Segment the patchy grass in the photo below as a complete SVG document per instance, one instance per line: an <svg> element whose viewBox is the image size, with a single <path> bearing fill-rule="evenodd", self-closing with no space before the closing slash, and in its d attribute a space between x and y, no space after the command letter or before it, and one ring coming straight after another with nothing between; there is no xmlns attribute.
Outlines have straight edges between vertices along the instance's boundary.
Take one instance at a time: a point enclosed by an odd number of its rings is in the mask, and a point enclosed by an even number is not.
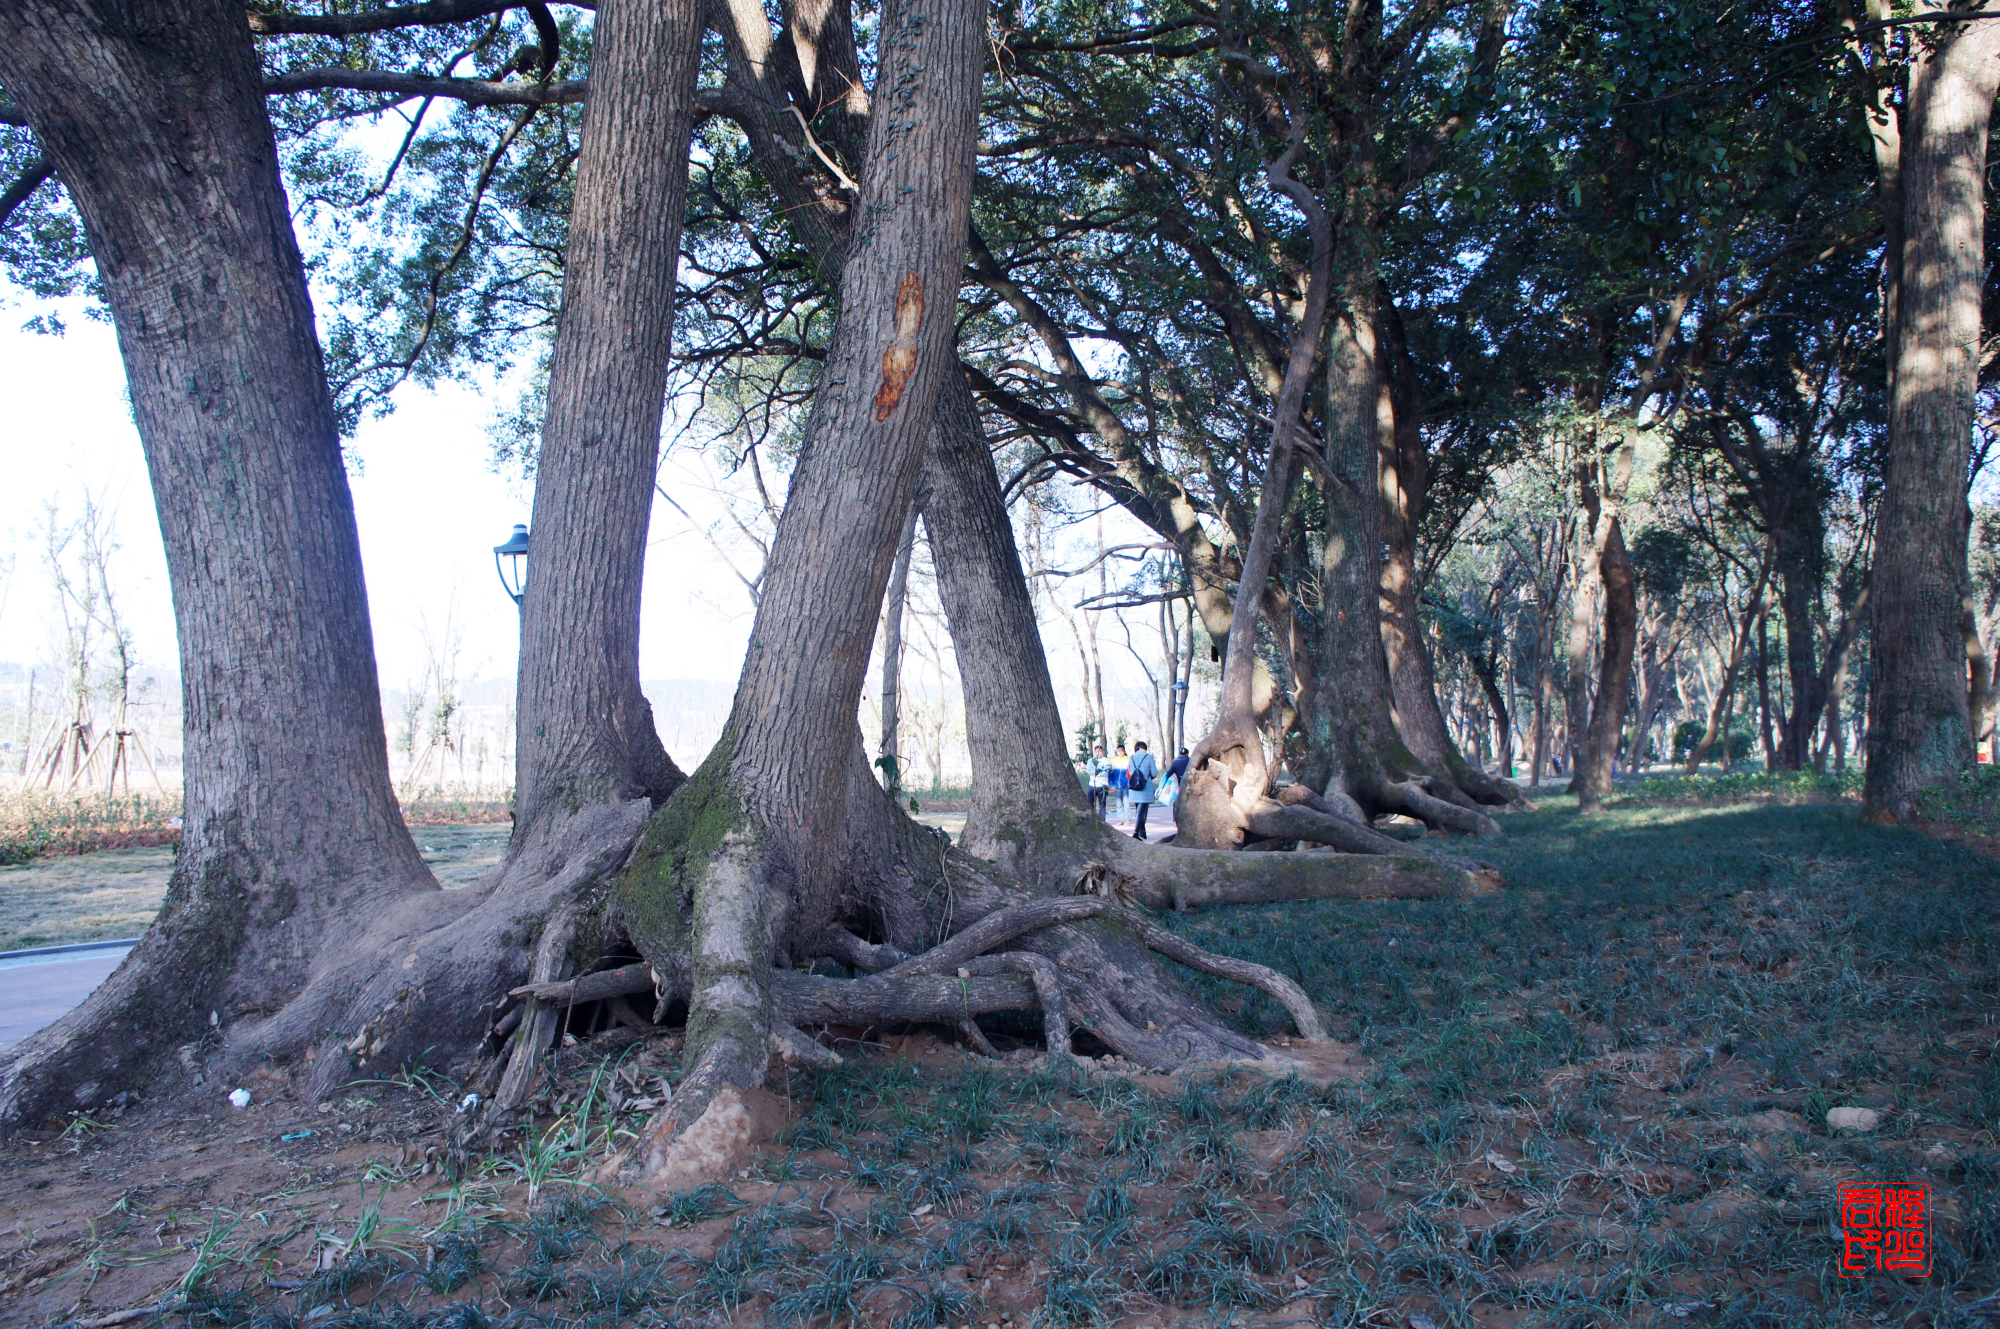
<svg viewBox="0 0 2000 1329"><path fill-rule="evenodd" d="M1800 802L1805 801L1855 801L1860 799L1863 777L1859 770L1836 773L1811 771L1741 771L1688 774L1654 774L1619 783L1609 802L1612 807L1667 803L1713 804L1750 801Z"/></svg>
<svg viewBox="0 0 2000 1329"><path fill-rule="evenodd" d="M1207 1069L1169 1078L1134 1075L1116 1062L981 1061L923 1035L857 1048L841 1068L791 1078L792 1124L740 1176L683 1196L643 1197L591 1190L583 1170L638 1129L672 1072L672 1042L614 1030L562 1052L529 1124L485 1153L453 1154L448 1087L421 1081L371 1091L327 1117L385 1134L377 1172L347 1154L338 1210L314 1192L216 1194L177 1208L157 1191L116 1208L111 1180L64 1264L43 1265L50 1241L0 1255L0 1272L38 1270L18 1291L147 1275L171 1325L851 1325L1342 1324L1466 1326L1980 1324L2000 1276L2000 879L1986 859L1907 830L1866 828L1847 803L1622 806L1587 821L1551 797L1538 812L1508 817L1509 841L1479 848L1507 873L1506 893L1469 901L1339 903L1188 913L1169 922L1206 944L1298 975L1353 1054L1344 1076L1307 1078ZM1925 1283L1835 1277L1834 1187L1849 1181L1930 1183L1937 1273ZM142 1147L131 1118L34 1146L105 1174L161 1174L118 1152ZM1192 978L1250 1033L1285 1033L1284 1013L1260 994ZM1829 1135L1826 1110L1875 1107L1883 1124L1868 1135ZM255 1130L284 1130L282 1103Z"/></svg>
<svg viewBox="0 0 2000 1329"><path fill-rule="evenodd" d="M108 851L86 855L53 857L22 865L0 867L0 951L85 942L140 937L157 914L173 864L174 852L169 846Z"/></svg>
<svg viewBox="0 0 2000 1329"><path fill-rule="evenodd" d="M174 848L165 846L54 856L0 868L0 950L139 937L157 913L174 865ZM504 821L455 825L413 826L422 857L447 889L472 884L492 871L503 856L510 828Z"/></svg>
<svg viewBox="0 0 2000 1329"><path fill-rule="evenodd" d="M1917 798L1920 811L1927 818L1965 833L1985 837L2000 837L2000 766L1984 764L1974 766L1961 774L1957 779L1925 791Z"/></svg>
<svg viewBox="0 0 2000 1329"><path fill-rule="evenodd" d="M38 789L14 781L0 786L0 867L21 865L43 858L83 855L112 850L176 845L180 839L183 804L179 789L109 795L95 791L69 793ZM413 828L511 822L512 786L465 786L411 789L400 795L405 822Z"/></svg>

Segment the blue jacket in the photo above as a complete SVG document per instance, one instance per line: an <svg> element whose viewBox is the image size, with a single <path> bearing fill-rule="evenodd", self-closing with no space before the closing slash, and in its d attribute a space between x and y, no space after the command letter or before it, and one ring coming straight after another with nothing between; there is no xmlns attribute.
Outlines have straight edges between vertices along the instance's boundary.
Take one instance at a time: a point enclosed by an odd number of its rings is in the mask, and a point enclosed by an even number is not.
<svg viewBox="0 0 2000 1329"><path fill-rule="evenodd" d="M1159 769L1151 751L1140 751L1133 755L1129 764L1129 771L1144 773L1147 782L1144 790L1134 792L1131 796L1131 801L1138 803L1152 803L1157 801L1159 778Z"/></svg>

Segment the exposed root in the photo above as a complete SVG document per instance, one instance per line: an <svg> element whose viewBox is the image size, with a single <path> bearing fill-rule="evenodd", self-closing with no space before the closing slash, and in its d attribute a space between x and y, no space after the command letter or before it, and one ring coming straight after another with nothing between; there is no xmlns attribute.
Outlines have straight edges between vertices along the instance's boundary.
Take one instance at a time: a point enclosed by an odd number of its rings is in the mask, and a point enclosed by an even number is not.
<svg viewBox="0 0 2000 1329"><path fill-rule="evenodd" d="M505 1071L490 1103L494 1114L510 1113L528 1099L543 1050L553 1041L566 1007L555 1001L529 996ZM577 929L578 911L574 905L565 906L543 931L531 974L531 986L561 986L573 965L570 949Z"/></svg>
<svg viewBox="0 0 2000 1329"><path fill-rule="evenodd" d="M1407 856L1412 852L1405 844L1364 823L1329 813L1304 800L1292 799L1282 803L1266 803L1253 812L1249 820L1250 830L1269 839L1298 840L1322 844L1346 853Z"/></svg>
<svg viewBox="0 0 2000 1329"><path fill-rule="evenodd" d="M1475 808L1462 807L1439 797L1418 785L1413 779L1383 785L1381 792L1384 801L1396 810L1418 818L1431 825L1474 835L1496 838L1504 837L1504 831L1494 819Z"/></svg>
<svg viewBox="0 0 2000 1329"><path fill-rule="evenodd" d="M1253 832L1273 839L1296 840L1327 845L1342 852L1387 855L1403 858L1420 856L1479 877L1488 877L1497 885L1498 873L1488 865L1430 844L1402 842L1377 830L1342 817L1331 816L1312 803L1301 800L1284 805L1266 805L1250 818Z"/></svg>
<svg viewBox="0 0 2000 1329"><path fill-rule="evenodd" d="M1071 1053L1069 1003L1057 967L1045 957L1030 952L1016 951L986 958L986 962L1028 974L1034 986L1037 999L1044 1013L1044 1036L1050 1055L1065 1056Z"/></svg>
<svg viewBox="0 0 2000 1329"><path fill-rule="evenodd" d="M1244 855L1238 852L1193 850L1145 845L1119 837L1112 860L1136 899L1149 908L1183 909L1236 904L1269 904L1314 899L1458 898L1491 892L1497 881L1469 865L1463 867L1415 852L1399 843L1397 856L1335 853Z"/></svg>
<svg viewBox="0 0 2000 1329"><path fill-rule="evenodd" d="M1119 920L1139 934L1149 948L1193 969L1256 987L1280 1002L1291 1016L1301 1038L1309 1042L1325 1042L1325 1033L1308 996L1296 982L1268 967L1206 951L1184 938L1130 911L1119 911Z"/></svg>
<svg viewBox="0 0 2000 1329"><path fill-rule="evenodd" d="M911 973L930 973L953 968L1010 940L1062 923L1075 922L1099 916L1114 907L1108 900L1090 897L1056 897L1037 900L992 912L927 952L904 961L883 973L885 977Z"/></svg>
<svg viewBox="0 0 2000 1329"><path fill-rule="evenodd" d="M1000 1054L974 1020L967 1019L959 1027L959 1032L979 1054L994 1060L1000 1059Z"/></svg>
<svg viewBox="0 0 2000 1329"><path fill-rule="evenodd" d="M890 968L909 958L906 952L887 944L869 943L844 928L834 927L826 930L820 938L818 954L863 973L874 974Z"/></svg>
<svg viewBox="0 0 2000 1329"><path fill-rule="evenodd" d="M773 1052L787 1063L831 1067L840 1065L844 1062L840 1055L786 1022L777 1026L772 1035Z"/></svg>
<svg viewBox="0 0 2000 1329"><path fill-rule="evenodd" d="M1531 810L1532 806L1523 789L1512 780L1493 775L1468 762L1453 771L1454 779L1461 789L1480 804L1526 810Z"/></svg>
<svg viewBox="0 0 2000 1329"><path fill-rule="evenodd" d="M772 975L771 996L782 1017L797 1026L844 1024L868 1027L910 1023L936 1023L956 1027L976 1015L1033 1009L1040 1003L1034 982L1011 965L1004 967L983 957L963 964L966 976L924 973L893 976L881 974L850 980L822 977L789 970Z"/></svg>
<svg viewBox="0 0 2000 1329"><path fill-rule="evenodd" d="M643 961L612 969L594 972L572 979L557 981L533 981L510 990L509 997L530 998L557 1005L572 1006L655 990L655 976L651 964Z"/></svg>

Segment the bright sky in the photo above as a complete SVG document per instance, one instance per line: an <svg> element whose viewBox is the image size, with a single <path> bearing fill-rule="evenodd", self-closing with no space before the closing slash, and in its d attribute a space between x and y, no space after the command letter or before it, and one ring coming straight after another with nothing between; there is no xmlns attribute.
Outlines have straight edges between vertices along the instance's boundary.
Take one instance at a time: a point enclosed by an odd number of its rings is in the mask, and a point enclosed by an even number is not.
<svg viewBox="0 0 2000 1329"><path fill-rule="evenodd" d="M504 391L488 395L455 386L435 393L406 388L393 416L363 424L354 443L361 469L351 474L382 682L391 689L417 680L423 672L425 630L441 635L449 615L463 628L462 678L512 677L518 644L515 609L498 584L490 548L507 537L513 523L529 521L530 486L495 474L489 464L486 425ZM26 663L49 655L50 596L36 536L50 500L74 518L85 486L116 508L121 551L114 586L123 587L140 652L149 662L172 667L174 631L163 550L137 432L131 420L122 365L111 328L65 308L70 331L59 339L20 330L20 305L0 312L0 384L13 422L6 452L7 499L0 507L0 560L15 560L0 598L0 659ZM656 503L642 623L642 676L735 679L749 629L748 599L681 514ZM691 512L706 521L714 505L697 492L678 495Z"/></svg>
<svg viewBox="0 0 2000 1329"><path fill-rule="evenodd" d="M403 390L392 416L363 423L353 444L361 466L351 473L382 685L391 690L419 685L424 676L427 634L441 640L453 622L461 636L460 681L513 678L518 647L516 610L498 585L491 552L517 522L530 522L530 485L491 470L487 428L496 406L513 398L504 384ZM80 301L61 308L70 331L58 339L18 329L28 309L0 306L0 384L14 425L5 448L6 500L0 504L0 662L50 663L60 658L38 536L50 501L65 521L76 517L86 487L114 510L118 544L114 578L143 663L156 669L177 668L174 628L164 556L139 440L130 416L123 368L110 325L84 318ZM756 563L727 522L715 470L692 448L670 450L662 474L688 515L655 501L642 611L641 677L736 680L751 621L749 596L716 545L753 573ZM1143 677L1127 657L1122 634L1108 614L1102 624L1104 668L1114 714L1140 719L1150 714ZM1075 650L1062 624L1042 628L1069 725L1080 721ZM1104 533L1112 542L1144 535L1113 512ZM1140 650L1155 651L1148 612L1133 622ZM928 675L919 669L909 681L921 690ZM1088 523L1068 538L1087 539ZM714 543L703 530L718 525Z"/></svg>

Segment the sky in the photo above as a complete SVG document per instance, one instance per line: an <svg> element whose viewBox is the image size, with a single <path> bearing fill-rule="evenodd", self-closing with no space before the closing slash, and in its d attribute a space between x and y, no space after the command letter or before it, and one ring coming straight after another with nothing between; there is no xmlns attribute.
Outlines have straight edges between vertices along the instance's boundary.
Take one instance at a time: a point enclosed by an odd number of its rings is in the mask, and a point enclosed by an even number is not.
<svg viewBox="0 0 2000 1329"><path fill-rule="evenodd" d="M393 414L361 424L353 441L350 472L381 683L388 692L420 687L431 647L457 637L460 684L513 679L518 648L516 609L499 584L491 550L531 515L531 484L494 472L487 427L497 408L515 399L509 383L488 381L430 391L410 384L398 391ZM0 389L11 409L0 461L7 483L0 505L0 663L45 664L60 658L39 536L52 502L61 521L75 518L86 489L112 512L117 545L112 574L144 668L168 675L176 669L175 631L162 544L114 334L108 324L85 318L81 301L59 307L69 330L59 338L20 329L27 305L0 303ZM655 500L642 607L640 675L647 680L696 679L735 682L751 625L751 600L730 561L754 571L756 561L725 516L728 482L698 450L670 444L660 473L684 512ZM1103 665L1114 714L1142 721L1151 714L1143 679L1107 615ZM1080 723L1079 670L1066 628L1051 622L1042 629L1068 724ZM1114 510L1103 534L1112 541L1145 536ZM1150 650L1150 614L1133 623L1139 648ZM911 687L925 690L930 675L905 663ZM1087 523L1070 534L1091 539Z"/></svg>
<svg viewBox="0 0 2000 1329"><path fill-rule="evenodd" d="M428 639L442 641L454 626L461 632L463 678L512 677L518 646L516 610L498 583L491 549L530 517L531 485L492 470L486 431L496 403L510 399L503 384L403 389L393 415L361 425L352 447L359 464L350 473L383 686L394 689L422 677ZM0 559L14 558L0 606L0 659L27 663L49 654L50 596L40 557L39 534L48 502L73 518L86 488L114 511L119 544L114 585L124 592L140 651L150 664L172 667L174 632L163 549L114 335L108 325L83 318L78 310L67 310L69 331L60 339L22 330L0 310L0 390L10 404L5 466L7 497L0 501ZM747 638L750 602L687 518L656 502L642 622L641 671L647 677L734 680ZM696 518L712 519L716 500L693 485L676 495Z"/></svg>

